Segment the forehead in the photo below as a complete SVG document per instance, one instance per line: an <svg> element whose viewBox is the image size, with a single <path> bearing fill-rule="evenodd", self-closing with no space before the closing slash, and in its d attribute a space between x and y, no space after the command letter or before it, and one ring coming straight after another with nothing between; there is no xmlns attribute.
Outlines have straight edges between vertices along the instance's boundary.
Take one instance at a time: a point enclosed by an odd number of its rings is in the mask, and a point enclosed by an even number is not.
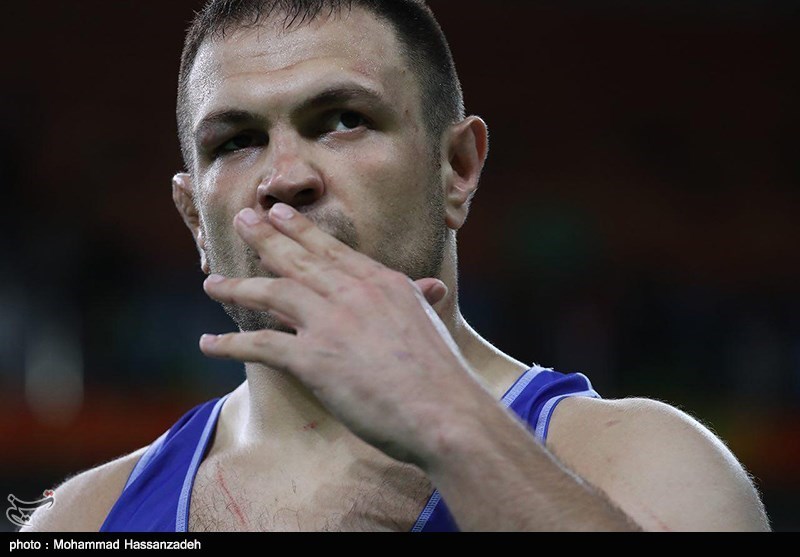
<svg viewBox="0 0 800 557"><path fill-rule="evenodd" d="M319 18L284 30L284 16L275 14L257 27L236 30L219 39L205 41L200 48L189 77L188 100L195 124L202 115L222 106L263 102L265 98L286 99L315 87L322 87L334 80L351 80L376 90L398 106L411 109L411 98L418 98L418 87L404 57L396 34L390 25L364 9L354 8L329 17Z"/></svg>

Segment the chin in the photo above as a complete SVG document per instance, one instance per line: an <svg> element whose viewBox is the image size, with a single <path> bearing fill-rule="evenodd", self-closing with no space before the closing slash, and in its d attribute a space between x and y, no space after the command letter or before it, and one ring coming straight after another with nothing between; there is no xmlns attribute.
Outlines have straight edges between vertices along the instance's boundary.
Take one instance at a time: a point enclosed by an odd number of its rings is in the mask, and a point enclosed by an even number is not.
<svg viewBox="0 0 800 557"><path fill-rule="evenodd" d="M224 309L228 315L234 322L242 332L253 332L261 330L269 330L292 334L296 333L295 329L288 326L283 323L270 313L266 312L258 312L227 304L223 304Z"/></svg>

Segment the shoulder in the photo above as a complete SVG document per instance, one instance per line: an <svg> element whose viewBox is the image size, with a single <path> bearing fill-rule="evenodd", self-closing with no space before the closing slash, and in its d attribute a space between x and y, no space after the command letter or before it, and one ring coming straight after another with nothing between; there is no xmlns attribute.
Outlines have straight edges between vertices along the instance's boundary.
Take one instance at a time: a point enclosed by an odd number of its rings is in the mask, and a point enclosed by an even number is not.
<svg viewBox="0 0 800 557"><path fill-rule="evenodd" d="M42 507L34 513L28 526L22 529L23 532L42 531L99 531L106 517L119 496L132 470L148 447L144 447L134 452L78 474L66 480L55 489L55 504L49 508Z"/></svg>
<svg viewBox="0 0 800 557"><path fill-rule="evenodd" d="M553 415L547 447L576 473L601 490L616 504L647 530L768 530L769 526L760 497L748 473L719 437L693 417L679 409L659 401L641 398L606 400L573 397L561 402Z"/></svg>

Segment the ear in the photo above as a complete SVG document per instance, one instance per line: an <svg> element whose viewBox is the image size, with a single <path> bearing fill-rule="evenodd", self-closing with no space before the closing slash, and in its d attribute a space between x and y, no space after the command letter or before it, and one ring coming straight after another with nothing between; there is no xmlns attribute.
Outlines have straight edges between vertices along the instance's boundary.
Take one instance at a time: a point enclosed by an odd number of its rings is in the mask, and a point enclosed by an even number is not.
<svg viewBox="0 0 800 557"><path fill-rule="evenodd" d="M470 203L478 188L480 177L488 152L488 130L484 121L476 116L471 116L450 129L445 139L444 152L447 156L444 169L445 173L446 201L446 225L453 230L459 230L465 223L469 210Z"/></svg>
<svg viewBox="0 0 800 557"><path fill-rule="evenodd" d="M201 268L206 274L210 274L210 270L206 254L205 239L201 220L194 200L192 179L190 174L184 173L179 173L174 176L172 181L173 191L173 200L186 225L191 231L199 252L201 260Z"/></svg>

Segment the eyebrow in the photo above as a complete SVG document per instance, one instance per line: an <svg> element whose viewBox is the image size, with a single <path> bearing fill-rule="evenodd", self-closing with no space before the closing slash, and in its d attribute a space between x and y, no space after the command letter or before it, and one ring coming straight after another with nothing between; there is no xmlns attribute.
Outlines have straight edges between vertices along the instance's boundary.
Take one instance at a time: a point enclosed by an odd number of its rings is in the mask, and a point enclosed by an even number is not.
<svg viewBox="0 0 800 557"><path fill-rule="evenodd" d="M301 113L337 104L348 102L361 102L370 104L383 111L395 115L396 111L386 99L377 91L360 85L346 84L327 88L308 99L292 110L293 113ZM196 127L194 134L195 141L199 143L202 137L218 126L234 126L247 125L260 127L266 124L266 118L259 114L245 110L233 109L224 109L205 116Z"/></svg>
<svg viewBox="0 0 800 557"><path fill-rule="evenodd" d="M346 84L348 85L332 86L322 91L300 104L296 111L301 112L350 101L356 101L368 103L376 106L384 110L395 112L391 106L380 93L372 89L360 85Z"/></svg>

